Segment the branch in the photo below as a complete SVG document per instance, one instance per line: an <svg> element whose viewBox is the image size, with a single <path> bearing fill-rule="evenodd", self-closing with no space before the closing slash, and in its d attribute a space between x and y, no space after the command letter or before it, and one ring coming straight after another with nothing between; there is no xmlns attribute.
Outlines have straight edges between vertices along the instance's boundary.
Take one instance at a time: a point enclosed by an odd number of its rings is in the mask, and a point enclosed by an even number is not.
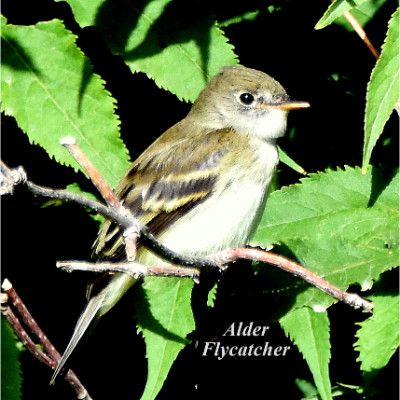
<svg viewBox="0 0 400 400"><path fill-rule="evenodd" d="M354 293L349 293L332 284L316 274L302 266L282 256L265 251L267 250L248 248L228 248L217 253L210 255L202 261L206 266L209 260L214 260L210 265L218 265L221 267L226 264L242 259L246 259L252 261L257 261L269 264L299 277L332 297L349 305L356 309L361 308L373 313L374 304L366 300ZM61 268L69 272L76 270L96 272L119 272L126 273L137 279L144 276L156 275L157 276L169 276L190 277L195 280L200 279L200 269L194 268L182 268L179 266L165 266L161 267L149 266L133 262L117 263L92 263L72 261L57 262L57 267Z"/></svg>
<svg viewBox="0 0 400 400"><path fill-rule="evenodd" d="M110 187L100 174L99 172L77 144L74 137L65 137L60 140L60 144L66 148L74 158L80 165L85 172L87 173L98 190L102 195L104 199L110 207L124 214L125 209Z"/></svg>
<svg viewBox="0 0 400 400"><path fill-rule="evenodd" d="M77 202L98 212L117 223L127 232L134 232L136 245L136 236L140 234L145 245L162 258L170 263L180 265L173 267L153 267L141 265L130 260L126 263L111 264L105 263L81 263L73 261L58 262L57 266L69 270L80 270L101 272L108 271L116 271L128 273L136 278L148 275L171 276L188 276L198 280L199 268L206 267L222 267L223 265L241 258L268 263L296 275L331 296L356 308L362 307L371 312L374 305L355 294L347 293L341 289L331 284L311 271L296 263L283 257L262 250L250 249L227 249L205 258L183 256L172 251L160 243L149 231L147 227L141 226L129 211L119 201L105 183L98 171L90 163L74 141L70 138L63 141L63 145L67 147L71 152L87 173L108 203L114 207L107 207L95 201L90 200L85 197L62 190L53 190L36 185L26 179L26 174L20 166L17 171L25 175L17 177L15 171L7 174L15 176L15 181L19 183L23 182L33 193L48 197Z"/></svg>
<svg viewBox="0 0 400 400"><path fill-rule="evenodd" d="M352 26L355 31L371 52L377 60L379 59L380 55L379 51L376 49L369 39L365 31L358 21L351 13L352 12L347 11L343 15ZM400 116L400 101L397 101L396 106L395 104L394 108L399 116ZM332 2L335 0L331 0Z"/></svg>
<svg viewBox="0 0 400 400"><path fill-rule="evenodd" d="M94 272L118 272L125 273L131 276L135 279L138 279L145 276L162 276L189 277L195 280L200 279L200 269L196 268L181 267L173 265L159 266L154 266L144 265L133 261L127 262L115 262L111 263L103 262L89 263L91 262L69 261L58 261L55 266L69 272L71 272L76 270Z"/></svg>
<svg viewBox="0 0 400 400"><path fill-rule="evenodd" d="M124 207L108 184L102 177L99 172L77 144L75 138L72 137L62 138L60 142L71 154L89 176L94 184L105 200L109 207L121 215L125 215L130 219L130 223L128 227L125 227L124 235L126 256L128 261L132 261L136 259L137 240L140 230L140 226L136 219L134 219L130 211Z"/></svg>
<svg viewBox="0 0 400 400"><path fill-rule="evenodd" d="M76 202L97 212L120 225L123 229L127 255L127 262L113 263L92 263L72 261L58 262L57 266L69 271L78 270L101 272L106 271L128 273L136 279L147 275L190 277L195 280L199 279L201 267L221 267L228 263L243 259L268 263L299 277L333 297L350 305L355 308L363 308L372 313L374 305L356 294L346 292L328 282L311 271L296 263L281 256L262 250L246 248L226 249L215 254L204 258L182 256L170 250L156 240L147 227L141 226L128 209L123 206L95 168L90 162L77 145L74 140L69 138L62 142L85 170L106 201L108 206L79 195L63 190L55 190L37 185L29 181L23 168L10 169L0 160L0 194L9 194L13 192L15 186L22 183L35 195ZM61 356L44 334L19 297L8 280L5 280L2 287L6 291L2 295L1 300L3 313L26 348L37 358L51 368L55 369ZM146 246L162 258L175 265L170 265L159 267L142 265L133 261L136 255L136 242L139 235ZM72 370L68 370L65 378L73 388L77 394L78 399L92 400L90 396ZM25 324L38 339L46 352L40 350L22 326L18 318L7 303L9 298Z"/></svg>
<svg viewBox="0 0 400 400"><path fill-rule="evenodd" d="M352 15L350 11L346 11L343 15L351 25L356 33L358 34L361 39L365 44L377 60L380 56L380 55L369 39L365 31L356 18ZM331 0L332 3L336 0Z"/></svg>
<svg viewBox="0 0 400 400"><path fill-rule="evenodd" d="M377 60L378 58L379 60L380 54L373 45L369 39L365 31L360 24L356 18L348 11L343 14L343 15L352 26L355 31L371 52Z"/></svg>
<svg viewBox="0 0 400 400"><path fill-rule="evenodd" d="M120 207L108 207L98 202L81 195L63 190L58 190L52 189L38 185L28 180L24 169L20 167L14 169L10 169L1 161L0 161L3 178L0 182L0 193L7 194L12 192L15 185L20 184L24 184L33 194L45 197L78 203L98 213L120 225L124 230L124 237L126 241L131 232L135 234L139 233L146 245L162 258L169 262L178 264L184 267L219 267L216 263L211 260L197 257L184 256L177 254L160 243L150 232L148 228L143 226L135 219L130 211L121 205Z"/></svg>
<svg viewBox="0 0 400 400"><path fill-rule="evenodd" d="M30 313L13 287L10 281L5 279L2 285L4 293L1 293L1 312L8 321L19 339L28 350L40 361L53 369L56 368L61 357L60 353L56 349L41 329ZM92 400L86 389L72 370L68 370L65 376L67 381L75 391L78 399L88 400ZM8 303L9 300L23 322L29 329L43 347L45 353L38 347L23 327L20 321L13 311Z"/></svg>
<svg viewBox="0 0 400 400"><path fill-rule="evenodd" d="M361 308L373 313L374 304L353 293L349 293L332 284L316 274L297 263L294 262L282 256L259 249L243 248L238 248L236 249L226 249L215 255L221 262L233 262L239 259L245 259L253 261L257 261L270 264L301 278L312 285L336 299L345 302L356 309Z"/></svg>
<svg viewBox="0 0 400 400"><path fill-rule="evenodd" d="M12 194L14 190L14 187L22 182L24 171L22 167L20 167L13 169L9 169L4 162L0 160L0 195L8 194Z"/></svg>

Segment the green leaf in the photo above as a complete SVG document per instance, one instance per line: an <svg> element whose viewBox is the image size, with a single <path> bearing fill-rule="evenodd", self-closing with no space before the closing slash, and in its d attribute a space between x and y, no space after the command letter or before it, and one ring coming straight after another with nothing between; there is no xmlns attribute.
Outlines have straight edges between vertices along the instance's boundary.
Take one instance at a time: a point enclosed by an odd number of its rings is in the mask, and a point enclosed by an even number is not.
<svg viewBox="0 0 400 400"><path fill-rule="evenodd" d="M375 15L388 0L366 0L365 2L354 8L351 11L352 16L357 20L359 24L363 27L372 20ZM343 27L350 32L353 32L354 30L353 26L349 22L343 15L342 17L335 19L334 23Z"/></svg>
<svg viewBox="0 0 400 400"><path fill-rule="evenodd" d="M215 304L216 296L217 298L218 283L215 283L215 284L208 293L207 301L207 305L208 307L213 308Z"/></svg>
<svg viewBox="0 0 400 400"><path fill-rule="evenodd" d="M355 348L360 353L358 361L361 361L361 370L366 373L375 374L386 365L399 345L399 325L400 321L399 314L399 295L397 287L391 289L391 281L398 279L396 274L392 274L376 283L375 292L369 297L375 305L374 311L372 316L359 324L361 327L357 332L358 341L355 344Z"/></svg>
<svg viewBox="0 0 400 400"><path fill-rule="evenodd" d="M322 399L332 399L330 379L329 375L330 346L329 333L329 320L326 313L317 313L307 307L302 307L284 317L280 322L282 327L287 335L291 338L303 355L312 373L315 384Z"/></svg>
<svg viewBox="0 0 400 400"><path fill-rule="evenodd" d="M370 81L367 90L367 100L365 116L365 126L363 156L363 162L362 167L364 173L369 163L372 151L383 130L384 126L400 97L399 90L400 81L399 78L400 71L399 66L399 9L393 15L390 21L386 39L382 48L382 52L372 72Z"/></svg>
<svg viewBox="0 0 400 400"><path fill-rule="evenodd" d="M304 169L303 167L302 167L297 163L290 157L278 146L279 156L280 161L291 168L295 171L303 175L307 175L307 173Z"/></svg>
<svg viewBox="0 0 400 400"><path fill-rule="evenodd" d="M98 199L93 193L86 191L82 189L81 188L78 183L73 183L71 184L66 186L65 190L72 193L84 196L94 201L98 201Z"/></svg>
<svg viewBox="0 0 400 400"><path fill-rule="evenodd" d="M104 0L55 0L55 2L59 2L63 1L67 2L70 6L77 22L82 28L90 26L94 26L98 12L99 13L102 3L104 3Z"/></svg>
<svg viewBox="0 0 400 400"><path fill-rule="evenodd" d="M398 172L391 174L381 169L369 169L365 177L359 168L353 169L348 167L343 171L328 171L302 179L300 184L294 185L272 193L269 199L261 222L251 244L266 248L277 242L287 249L288 256L341 288L346 289L351 283L358 283L365 289L369 288L374 280L384 271L398 265L398 235L399 223ZM305 304L317 310L323 310L334 301L319 290L303 283L293 292L297 295L293 307L300 307Z"/></svg>
<svg viewBox="0 0 400 400"><path fill-rule="evenodd" d="M21 129L28 135L31 142L41 145L57 161L63 164L72 166L76 169L80 168L65 149L58 143L62 137L74 136L84 152L95 165L105 179L111 186L115 186L129 165L127 151L119 136L119 121L114 112L116 102L105 89L104 84L100 77L92 72L92 67L87 59L76 45L76 37L67 30L59 19L30 26L22 26L6 25L2 30L2 72L1 76L2 92L2 110L8 115L14 116Z"/></svg>
<svg viewBox="0 0 400 400"><path fill-rule="evenodd" d="M334 22L337 18L341 17L344 13L349 11L356 7L360 6L368 0L336 0L329 6L327 10L322 17L318 22L315 27L315 29L321 29L329 25Z"/></svg>
<svg viewBox="0 0 400 400"><path fill-rule="evenodd" d="M257 18L260 13L260 10L256 10L254 11L250 11L246 12L242 15L233 17L219 23L220 27L227 27L233 24L237 24L242 22L245 21L253 21Z"/></svg>
<svg viewBox="0 0 400 400"><path fill-rule="evenodd" d="M390 228L397 228L397 213L399 205L398 194L398 171L390 172L377 168L370 168L365 176L359 168L346 167L345 170L328 170L322 173L311 174L306 178L302 178L300 183L282 189L271 194L257 231L251 242L252 245L269 246L276 242L294 238L314 236L323 234L328 235L341 233L342 235L356 238L368 232L369 226L365 227L354 224L363 219L356 216L358 212L361 217L366 213L380 212L388 220L371 222L376 227L382 224Z"/></svg>
<svg viewBox="0 0 400 400"><path fill-rule="evenodd" d="M20 350L17 347L17 340L10 326L2 315L1 320L1 398L7 400L17 400L21 398L21 388L22 380L19 357Z"/></svg>
<svg viewBox="0 0 400 400"><path fill-rule="evenodd" d="M207 13L203 6L188 2L174 2L170 0L139 0L132 3L121 0L115 0L111 2L95 1L90 1L88 7L83 7L81 0L68 0L78 22L82 26L93 24L99 29L113 54L118 54L122 56L125 62L133 72L139 71L144 72L155 81L158 86L174 93L178 98L193 102L208 81L210 77L217 73L221 66L237 64L237 58L222 31Z"/></svg>
<svg viewBox="0 0 400 400"><path fill-rule="evenodd" d="M387 0L355 0L351 1L347 0L337 0L331 4L323 16L318 22L315 27L315 29L321 29L329 25L334 22L335 23L344 26L348 31L353 31L354 29L348 21L343 17L342 17L345 12L350 11L357 20L360 25L363 26L370 21L379 9L385 4Z"/></svg>
<svg viewBox="0 0 400 400"><path fill-rule="evenodd" d="M143 335L146 345L146 355L148 359L148 376L142 400L154 399L161 389L171 367L179 353L189 341L185 338L195 327L191 306L191 294L193 283L192 279L180 278L173 278L147 277L142 287L142 297L140 301L140 308L137 315L139 328Z"/></svg>
<svg viewBox="0 0 400 400"><path fill-rule="evenodd" d="M302 393L303 397L305 397L309 398L313 396L316 396L318 392L314 384L304 379L295 378L295 383L298 388Z"/></svg>

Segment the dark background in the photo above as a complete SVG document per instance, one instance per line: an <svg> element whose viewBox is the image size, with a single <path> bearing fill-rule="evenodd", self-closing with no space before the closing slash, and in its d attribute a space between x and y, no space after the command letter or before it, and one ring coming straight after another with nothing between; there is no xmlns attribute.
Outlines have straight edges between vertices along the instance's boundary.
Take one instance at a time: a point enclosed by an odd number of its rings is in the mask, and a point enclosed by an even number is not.
<svg viewBox="0 0 400 400"><path fill-rule="evenodd" d="M376 60L356 35L334 25L317 32L313 28L330 3L309 0L274 2L283 7L279 12L269 14L263 1L250 1L232 4L226 1L201 3L212 8L220 21L253 9L263 9L256 21L232 25L224 29L243 65L264 71L280 81L293 98L311 102L312 109L291 114L288 126L296 132L282 139L279 144L310 173L331 167L361 164L366 86ZM256 277L247 263L237 263L224 275L215 309L208 313L204 308L204 285L195 289L193 302L198 313L199 329L192 344L181 352L158 398L252 398L261 394L265 397L299 399L301 395L293 382L297 378L313 381L305 362L275 321L274 305L279 305L280 296L259 297ZM40 325L61 352L66 346L78 317L83 308L87 275L79 272L69 274L55 269L56 260L80 259L89 260L98 225L79 207L74 205L40 208L44 201L18 188L14 195L2 198L2 278L10 279ZM34 1L3 1L2 12L11 24L28 25L55 18L62 18L67 28L79 35L78 45L93 63L94 69L107 83L107 88L117 100L121 126L121 135L130 150L132 159L166 129L186 115L191 106L181 102L172 94L159 89L143 73L133 75L120 57L111 55L96 28L79 29L67 4L42 0ZM94 399L139 398L146 380L145 348L131 316L135 294L133 290L106 316L75 358L72 365ZM44 150L30 144L26 135L21 132L12 118L2 116L2 158L10 166L23 165L33 182L55 188L61 188L77 180L84 189L93 190L83 177L49 159ZM250 321L271 327L266 339L273 345L291 345L291 350L285 358L227 358L221 361L211 357L200 357L205 341L217 337L233 322ZM365 320L365 315L341 304L330 308L332 347L331 381L359 385L362 381L353 346L356 329L354 322ZM23 387L24 399L72 399L75 395L61 379L52 388L48 385L52 372L25 351L21 356L24 378ZM398 164L397 118L393 114L372 156L372 164L392 168ZM396 6L396 2L388 1L366 28L372 42L379 48L385 36L389 19ZM397 359L393 359L378 378L377 385L385 390L384 399L397 399L398 379ZM279 178L281 184L291 184L301 177L281 164ZM251 339L224 340L224 344L263 344ZM331 74L339 74L336 81Z"/></svg>

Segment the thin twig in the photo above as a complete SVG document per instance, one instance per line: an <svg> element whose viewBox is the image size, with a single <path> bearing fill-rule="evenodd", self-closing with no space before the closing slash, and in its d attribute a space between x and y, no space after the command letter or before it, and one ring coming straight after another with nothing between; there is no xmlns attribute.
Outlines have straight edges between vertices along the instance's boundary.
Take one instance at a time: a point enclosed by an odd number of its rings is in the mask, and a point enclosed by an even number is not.
<svg viewBox="0 0 400 400"><path fill-rule="evenodd" d="M300 277L336 299L343 301L356 308L362 307L371 312L374 306L369 302L354 294L348 293L333 285L317 275L298 264L283 257L263 251L258 251L255 249L228 249L214 255L204 258L183 256L172 251L163 245L152 236L147 227L140 226L133 216L124 209L123 215L115 209L107 207L84 197L61 190L55 190L41 187L30 182L25 177L24 183L33 193L48 197L52 197L77 202L101 213L108 218L115 221L126 230L138 226L142 238L146 245L159 256L173 264L180 265L164 273L162 271L164 267L162 267L156 272L145 267L142 270L132 271L134 277L137 272L140 276L151 275L176 276L182 276L184 267L188 269L185 276L192 276L196 279L196 274L191 268L197 269L203 267L219 267L231 261L235 261L239 258L251 259L255 256L254 261L262 261L274 265ZM95 271L104 271L105 264L96 267L93 263L89 268ZM79 269L75 262L64 262L75 266L70 269ZM120 267L111 267L107 270L111 270ZM84 263L84 269L89 263ZM19 171L23 170L19 167Z"/></svg>
<svg viewBox="0 0 400 400"><path fill-rule="evenodd" d="M360 24L356 18L349 11L344 13L344 16L352 26L355 31L371 52L377 60L378 58L379 60L380 55L369 39L365 31Z"/></svg>
<svg viewBox="0 0 400 400"><path fill-rule="evenodd" d="M125 208L107 183L103 178L100 173L94 165L83 152L73 137L67 137L60 140L60 142L70 153L88 175L98 190L102 195L109 207L115 210L119 213L123 215L131 216L130 211ZM132 218L135 222L125 229L123 234L125 243L125 250L128 262L136 259L137 240L140 230L139 222Z"/></svg>
<svg viewBox="0 0 400 400"><path fill-rule="evenodd" d="M39 339L45 350L54 361L58 362L58 359L62 357L60 355L46 336L39 327L37 323L32 316L19 296L16 292L11 283L8 279L5 279L2 284L2 288L5 292L13 305L16 309L21 317L23 322L28 326L33 334Z"/></svg>
<svg viewBox="0 0 400 400"><path fill-rule="evenodd" d="M146 265L134 262L112 262L114 263L100 262L94 263L75 261L59 261L56 265L57 267L70 272L75 270L95 272L120 272L125 273L131 276L135 279L139 279L145 276L164 276L187 277L194 279L199 279L200 275L200 269L194 268L181 267L172 265L158 266L154 266Z"/></svg>
<svg viewBox="0 0 400 400"><path fill-rule="evenodd" d="M179 255L163 245L152 235L147 227L141 226L129 210L123 207L118 210L114 208L108 207L96 201L81 195L64 190L60 190L52 189L35 184L27 179L26 173L22 167L14 169L10 169L3 163L4 167L8 169L7 173L12 174L16 176L15 183L23 183L33 194L41 196L77 203L91 209L96 212L117 223L127 232L132 229L134 232L139 231L140 235L147 246L162 258L172 263L178 264L185 267L204 267L208 266L213 267L219 267L211 260L202 258Z"/></svg>
<svg viewBox="0 0 400 400"><path fill-rule="evenodd" d="M17 184L21 183L22 174L19 170L19 168L9 169L4 162L0 160L0 195L8 194L12 194L14 189Z"/></svg>
<svg viewBox="0 0 400 400"><path fill-rule="evenodd" d="M57 364L57 362L53 360L37 346L31 338L27 333L21 324L19 320L13 312L9 305L2 302L6 301L3 296L2 301L1 311L4 317L7 319L18 338L27 349L40 361L50 367L54 369Z"/></svg>
<svg viewBox="0 0 400 400"><path fill-rule="evenodd" d="M234 249L227 249L214 256L222 262L232 262L241 259L247 259L253 261L258 261L270 264L301 278L304 280L332 297L344 302L355 308L355 309L362 308L370 312L373 312L374 304L362 298L358 295L353 293L349 293L332 284L316 274L302 266L282 256L259 249L241 248Z"/></svg>
<svg viewBox="0 0 400 400"><path fill-rule="evenodd" d="M352 15L350 11L346 11L343 15L351 25L356 33L358 34L361 39L365 44L377 60L380 56L380 55L369 39L365 31L356 18ZM335 0L331 0L332 3Z"/></svg>
<svg viewBox="0 0 400 400"><path fill-rule="evenodd" d="M380 55L379 51L378 51L369 39L365 31L358 21L351 13L352 12L346 11L343 15L352 26L355 31L363 41L368 48L377 60L379 59ZM398 101L395 106L394 108L400 117L400 102ZM335 0L331 0L332 2Z"/></svg>
<svg viewBox="0 0 400 400"><path fill-rule="evenodd" d="M1 300L2 304L2 313L9 322L17 336L23 344L37 359L53 369L55 369L61 356L36 322L19 296L8 279L4 279L2 286L3 291ZM78 399L87 400L93 400L72 369L66 373L65 378L76 393ZM24 323L29 329L38 339L46 353L41 350L30 337L8 304L9 300Z"/></svg>
<svg viewBox="0 0 400 400"><path fill-rule="evenodd" d="M215 264L222 265L242 259L262 262L272 265L301 278L312 285L336 299L342 301L356 309L362 308L372 313L374 305L356 294L347 292L332 284L316 274L302 266L284 257L261 249L243 248L237 248L235 249L226 249L212 255L208 256L206 260L213 259ZM149 266L133 262L119 263L92 263L72 261L57 262L57 266L70 272L76 270L98 272L104 272L106 271L127 273L136 279L145 276L155 275L160 276L176 276L183 277L187 276L197 280L200 276L200 269L180 268L177 266L165 266L161 267Z"/></svg>
<svg viewBox="0 0 400 400"><path fill-rule="evenodd" d="M118 210L122 208L122 206L119 200L116 196L113 191L107 183L100 174L93 164L83 152L77 143L75 137L65 137L60 140L60 144L66 148L83 169L89 176L95 186L102 195L104 199L110 207Z"/></svg>

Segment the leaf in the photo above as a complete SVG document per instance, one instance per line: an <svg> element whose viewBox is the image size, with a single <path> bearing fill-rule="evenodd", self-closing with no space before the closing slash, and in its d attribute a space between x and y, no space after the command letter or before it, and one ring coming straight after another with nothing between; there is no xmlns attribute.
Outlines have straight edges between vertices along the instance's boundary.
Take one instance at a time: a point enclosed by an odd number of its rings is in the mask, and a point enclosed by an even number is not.
<svg viewBox="0 0 400 400"><path fill-rule="evenodd" d="M304 169L303 167L302 167L297 163L290 157L278 146L279 158L281 162L282 162L291 168L295 171L303 175L307 175L307 173Z"/></svg>
<svg viewBox="0 0 400 400"><path fill-rule="evenodd" d="M324 14L322 18L316 23L315 29L321 29L329 25L334 22L337 18L341 17L344 13L349 11L356 7L360 6L368 0L351 0L353 1L345 0L336 0L329 6L327 10Z"/></svg>
<svg viewBox="0 0 400 400"><path fill-rule="evenodd" d="M302 179L300 184L294 185L272 193L269 199L260 224L251 244L258 246L267 247L274 243L279 243L286 248L290 258L299 260L301 264L343 289L354 283L358 283L365 289L369 288L374 280L384 271L398 265L398 231L399 223L398 172L391 174L382 169L370 169L364 177L359 168L354 169L347 167L344 171L328 171ZM334 301L319 290L303 283L295 292L296 298L293 307L300 307L305 304L322 311Z"/></svg>
<svg viewBox="0 0 400 400"><path fill-rule="evenodd" d="M363 27L372 20L375 15L388 0L368 0L356 7L351 10L352 15L362 27ZM354 28L344 16L335 19L334 23L343 27L350 32L354 32Z"/></svg>
<svg viewBox="0 0 400 400"><path fill-rule="evenodd" d="M399 66L399 9L393 15L390 21L386 39L382 48L382 52L372 72L370 81L367 90L367 100L365 116L363 159L362 168L365 173L370 160L372 151L383 130L384 126L400 97L399 92L399 87L400 83L399 76L400 71Z"/></svg>
<svg viewBox="0 0 400 400"><path fill-rule="evenodd" d="M76 21L80 26L82 28L90 26L94 26L96 21L96 17L102 4L105 0L55 0L55 2L59 2L63 1L67 2L70 6L73 12Z"/></svg>
<svg viewBox="0 0 400 400"><path fill-rule="evenodd" d="M215 284L208 293L207 301L207 305L208 307L213 308L215 304L216 296L217 298L218 283L215 283Z"/></svg>
<svg viewBox="0 0 400 400"><path fill-rule="evenodd" d="M87 59L76 45L76 37L67 30L59 19L30 26L5 25L2 30L2 110L8 115L14 116L21 129L28 135L31 142L39 144L57 161L62 164L73 166L76 170L80 168L59 142L62 137L74 136L84 152L100 171L102 175L111 186L115 186L129 165L127 151L119 136L119 121L114 112L116 102L105 89L104 84L100 77L92 72L92 67Z"/></svg>
<svg viewBox="0 0 400 400"><path fill-rule="evenodd" d="M303 397L307 397L309 398L313 396L315 397L318 393L315 386L310 382L306 380L302 379L296 378L295 383L298 388L301 392L303 396Z"/></svg>
<svg viewBox="0 0 400 400"><path fill-rule="evenodd" d="M139 301L140 309L137 314L139 329L142 333L146 343L146 355L148 359L148 376L142 400L154 399L161 389L171 367L179 353L189 341L185 338L195 327L191 306L191 292L193 285L193 281L185 278L171 278L147 277L142 287L142 297Z"/></svg>
<svg viewBox="0 0 400 400"><path fill-rule="evenodd" d="M285 332L293 341L303 355L312 373L315 384L322 399L332 399L330 379L329 375L330 346L329 333L329 320L326 313L317 313L307 307L302 307L287 315L280 321L281 325Z"/></svg>
<svg viewBox="0 0 400 400"><path fill-rule="evenodd" d="M78 22L82 27L92 24L99 29L113 54L118 54L122 56L125 62L133 72L139 71L144 72L155 81L158 86L174 93L180 99L193 102L210 78L224 65L232 65L237 63L237 58L222 31L207 13L202 5L190 2L175 2L171 0L139 0L132 3L121 0L115 0L111 2L95 1L90 1L88 7L83 7L81 0L68 0Z"/></svg>
<svg viewBox="0 0 400 400"><path fill-rule="evenodd" d="M397 286L391 289L391 282L397 282L398 276L395 274L391 274L378 282L374 293L369 297L375 305L374 312L372 316L359 324L361 327L356 334L358 340L355 344L355 348L360 354L357 360L361 362L361 370L365 373L370 373L374 374L386 365L399 345L399 325L400 321L399 314L399 295Z"/></svg>
<svg viewBox="0 0 400 400"><path fill-rule="evenodd" d="M219 23L220 27L227 27L233 24L237 24L242 22L245 21L253 21L257 18L260 13L260 10L256 10L254 11L250 11L246 12L242 15L233 17Z"/></svg>
<svg viewBox="0 0 400 400"><path fill-rule="evenodd" d="M329 25L333 22L337 24L342 25L349 31L353 31L354 29L350 24L342 15L349 10L357 20L360 25L363 26L372 19L376 12L385 4L387 0L357 0L353 1L345 0L337 0L331 4L323 16L318 22L315 27L315 29L321 29Z"/></svg>
<svg viewBox="0 0 400 400"><path fill-rule="evenodd" d="M375 168L370 168L364 177L359 168L346 167L345 170L328 170L322 173L312 174L308 177L300 179L301 183L286 187L272 193L268 200L267 205L256 233L251 242L254 245L268 246L278 241L284 241L290 238L307 237L323 234L327 235L340 234L356 238L369 231L365 228L360 233L360 227L353 224L360 218L355 217L359 213L361 217L365 214L379 212L388 219L383 222L379 219L374 224L385 224L388 228L397 226L397 213L399 205L398 194L398 170L391 173L383 169Z"/></svg>
<svg viewBox="0 0 400 400"><path fill-rule="evenodd" d="M21 390L22 380L19 356L20 351L17 347L17 340L10 326L2 316L1 318L1 384L1 398L8 400L17 400L22 397Z"/></svg>

